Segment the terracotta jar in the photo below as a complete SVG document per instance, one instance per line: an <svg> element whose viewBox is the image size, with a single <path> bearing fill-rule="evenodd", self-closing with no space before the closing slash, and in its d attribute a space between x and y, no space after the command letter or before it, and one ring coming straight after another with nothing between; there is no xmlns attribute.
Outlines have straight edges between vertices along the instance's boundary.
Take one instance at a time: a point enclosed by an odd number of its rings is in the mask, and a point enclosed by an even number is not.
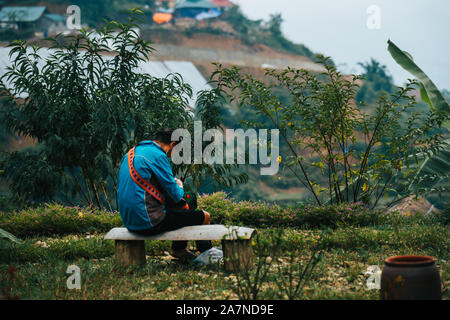
<svg viewBox="0 0 450 320"><path fill-rule="evenodd" d="M381 289L380 294L382 300L439 300L442 298L441 293L441 284L439 271L435 263L435 259L427 256L418 256L410 255L408 256L401 256L391 257L385 260L385 266L382 272L381 279Z"/></svg>

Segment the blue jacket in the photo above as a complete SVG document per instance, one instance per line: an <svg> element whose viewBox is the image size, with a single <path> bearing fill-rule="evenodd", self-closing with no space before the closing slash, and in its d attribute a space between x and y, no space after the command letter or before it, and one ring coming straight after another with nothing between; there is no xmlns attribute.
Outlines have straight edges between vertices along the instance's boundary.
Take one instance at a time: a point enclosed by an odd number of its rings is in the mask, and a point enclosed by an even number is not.
<svg viewBox="0 0 450 320"><path fill-rule="evenodd" d="M140 230L149 229L158 224L165 218L165 206L161 205L156 199L135 183L130 174L127 157L127 153L122 159L118 177L118 200L119 210L124 226L130 230ZM184 195L184 190L175 182L169 159L164 151L159 145L152 141L144 141L139 143L135 150L134 166L139 175L145 180L150 181L155 178L159 184L164 190L159 190L171 197L174 202L180 202Z"/></svg>

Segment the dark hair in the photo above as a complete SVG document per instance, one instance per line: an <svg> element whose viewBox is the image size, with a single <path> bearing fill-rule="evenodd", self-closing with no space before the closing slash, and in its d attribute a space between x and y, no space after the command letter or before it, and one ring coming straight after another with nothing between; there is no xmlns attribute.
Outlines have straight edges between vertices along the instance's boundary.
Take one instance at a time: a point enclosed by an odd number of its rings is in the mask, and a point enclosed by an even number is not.
<svg viewBox="0 0 450 320"><path fill-rule="evenodd" d="M172 135L175 130L173 129L168 128L164 128L160 130L156 132L157 133L153 136L153 140L161 142L165 144L169 144L174 141L178 143L179 141L172 140Z"/></svg>

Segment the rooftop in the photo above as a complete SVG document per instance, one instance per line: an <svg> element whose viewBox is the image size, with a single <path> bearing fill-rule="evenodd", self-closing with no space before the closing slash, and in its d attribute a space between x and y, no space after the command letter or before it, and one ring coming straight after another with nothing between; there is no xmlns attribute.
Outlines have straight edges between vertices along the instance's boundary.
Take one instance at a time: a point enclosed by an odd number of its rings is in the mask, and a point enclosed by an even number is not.
<svg viewBox="0 0 450 320"><path fill-rule="evenodd" d="M46 10L46 6L30 6L26 7L22 6L18 6L16 7L3 7L0 12L0 22L33 22L38 20Z"/></svg>
<svg viewBox="0 0 450 320"><path fill-rule="evenodd" d="M175 9L194 8L200 8L213 9L217 9L217 8L214 4L209 1L205 0L183 0L185 1L181 1L177 2Z"/></svg>
<svg viewBox="0 0 450 320"><path fill-rule="evenodd" d="M229 0L210 0L210 2L214 4L216 7L221 8L232 7L236 5Z"/></svg>
<svg viewBox="0 0 450 320"><path fill-rule="evenodd" d="M46 14L45 17L46 17L52 21L57 22L65 22L66 20L66 19L63 15L57 14Z"/></svg>

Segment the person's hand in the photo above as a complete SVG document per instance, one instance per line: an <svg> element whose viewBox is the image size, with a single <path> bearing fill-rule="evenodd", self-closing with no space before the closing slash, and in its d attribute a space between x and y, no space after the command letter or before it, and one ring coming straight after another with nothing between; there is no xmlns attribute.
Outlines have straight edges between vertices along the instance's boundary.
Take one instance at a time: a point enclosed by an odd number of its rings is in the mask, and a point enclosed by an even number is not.
<svg viewBox="0 0 450 320"><path fill-rule="evenodd" d="M180 188L183 188L183 182L180 180L176 178L174 178L176 183L177 183Z"/></svg>

